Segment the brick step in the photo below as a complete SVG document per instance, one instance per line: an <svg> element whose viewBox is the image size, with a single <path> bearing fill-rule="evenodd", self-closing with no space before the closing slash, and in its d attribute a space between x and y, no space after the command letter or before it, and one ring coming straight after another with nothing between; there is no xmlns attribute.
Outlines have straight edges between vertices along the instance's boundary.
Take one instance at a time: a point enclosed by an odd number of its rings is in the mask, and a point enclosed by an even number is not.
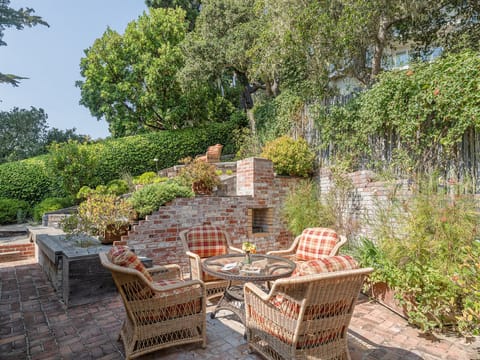
<svg viewBox="0 0 480 360"><path fill-rule="evenodd" d="M5 252L0 252L0 256L10 255L15 254L19 254L22 252L18 251L9 251Z"/></svg>
<svg viewBox="0 0 480 360"><path fill-rule="evenodd" d="M14 261L23 260L35 257L35 249L33 244L29 243L30 244L20 244L0 245L0 263L10 262Z"/></svg>

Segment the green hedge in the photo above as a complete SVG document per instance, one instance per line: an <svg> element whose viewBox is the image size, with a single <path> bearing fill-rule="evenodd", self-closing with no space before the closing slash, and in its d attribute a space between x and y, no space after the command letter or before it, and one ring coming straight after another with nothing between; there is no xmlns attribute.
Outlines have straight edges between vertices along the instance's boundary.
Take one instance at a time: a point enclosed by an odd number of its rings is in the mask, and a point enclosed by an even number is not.
<svg viewBox="0 0 480 360"><path fill-rule="evenodd" d="M225 122L212 124L203 127L170 131L164 131L117 139L113 139L90 144L80 144L73 142L53 147L47 155L16 162L5 163L0 165L0 198L23 200L33 206L48 197L64 197L68 195L75 195L82 186L88 186L94 188L98 185L107 183L112 180L120 178L125 174L136 176L148 171L155 171L178 164L178 159L205 153L208 146L219 142L224 145L223 154L233 154L236 150L233 137L233 130L239 126L240 122ZM153 159L158 159L157 164Z"/></svg>
<svg viewBox="0 0 480 360"><path fill-rule="evenodd" d="M29 205L26 201L21 200L0 198L0 224L11 224L23 221L28 215Z"/></svg>
<svg viewBox="0 0 480 360"><path fill-rule="evenodd" d="M72 197L58 198L60 197L50 197L43 200L33 208L33 219L37 222L41 222L42 218L45 213L54 211L69 207L75 204L75 199Z"/></svg>
<svg viewBox="0 0 480 360"><path fill-rule="evenodd" d="M121 177L126 174L134 176L150 171L154 171L173 166L182 158L205 153L208 147L213 144L220 143L224 145L224 154L228 153L233 154L236 150L233 137L233 130L239 126L239 121L233 122L215 123L202 127L158 132L116 139L112 139L91 144L81 144L73 142L52 147L46 161L52 174L63 183L64 188L68 194L75 195L82 186L95 187Z"/></svg>
<svg viewBox="0 0 480 360"><path fill-rule="evenodd" d="M54 179L49 175L44 162L40 161L16 161L0 165L0 198L6 198L26 201L31 205L39 202L54 191Z"/></svg>

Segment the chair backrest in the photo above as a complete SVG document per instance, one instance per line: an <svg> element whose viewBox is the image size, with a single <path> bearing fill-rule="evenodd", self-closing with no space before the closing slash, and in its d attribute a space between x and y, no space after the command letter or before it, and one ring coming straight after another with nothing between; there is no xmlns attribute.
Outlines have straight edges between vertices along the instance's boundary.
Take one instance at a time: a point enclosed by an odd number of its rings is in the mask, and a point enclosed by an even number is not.
<svg viewBox="0 0 480 360"><path fill-rule="evenodd" d="M128 253L128 258L125 256L115 264L116 260L112 260L110 253L99 253L100 260L103 267L110 270L117 289L121 295L128 312L131 311L129 304L133 301L143 300L154 297L154 292L149 285L152 283L150 274L145 270L147 277L141 270L141 266L145 269L141 261L137 259L140 263L140 266L135 260L126 262L124 259L132 259L133 257Z"/></svg>
<svg viewBox="0 0 480 360"><path fill-rule="evenodd" d="M228 251L228 235L220 228L213 225L199 225L180 232L180 237L184 246L185 250L197 254L200 258L204 258L219 255L226 254Z"/></svg>
<svg viewBox="0 0 480 360"><path fill-rule="evenodd" d="M273 284L271 291L272 296L270 300L274 306L281 310L283 316L289 319L307 321L320 321L329 326L328 331L339 332L346 331L364 280L373 270L372 267L352 270L341 271L291 278L277 279ZM307 337L309 329L296 324L296 329L304 328L305 334L299 334L299 342L303 336ZM326 340L322 334L318 340L322 341ZM334 337L340 334L327 334ZM319 334L323 329L318 329ZM313 337L311 341L317 341Z"/></svg>
<svg viewBox="0 0 480 360"><path fill-rule="evenodd" d="M315 228L307 228L301 233L296 253L296 260L305 261L318 259L319 257L326 256L330 256L332 251L339 241L339 236L333 229L319 227Z"/></svg>
<svg viewBox="0 0 480 360"><path fill-rule="evenodd" d="M218 144L208 147L206 155L207 158L207 162L218 162L220 161L221 153L222 153L223 145L219 144Z"/></svg>

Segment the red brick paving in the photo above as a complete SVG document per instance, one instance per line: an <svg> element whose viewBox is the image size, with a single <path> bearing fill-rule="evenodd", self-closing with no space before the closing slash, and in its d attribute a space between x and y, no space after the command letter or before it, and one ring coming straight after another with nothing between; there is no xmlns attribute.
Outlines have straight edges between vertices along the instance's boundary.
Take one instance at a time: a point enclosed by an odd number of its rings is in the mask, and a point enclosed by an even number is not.
<svg viewBox="0 0 480 360"><path fill-rule="evenodd" d="M72 359L76 360L89 359L115 360L124 358L123 345L118 340L118 333L124 317L124 309L118 294L106 297L92 304L81 305L67 309L59 300L38 264L31 260L0 264L0 360ZM462 338L441 336L437 338L425 335L407 324L405 320L382 306L362 296L359 300L351 323L349 343L352 360L369 359L392 360L431 360L435 359L448 360L469 360L480 359L480 342L478 338L469 343ZM211 359L226 359L224 354L228 352L228 359L260 359L256 354L248 354L247 347L243 338L243 327L226 313L212 320L207 316L208 345L206 349L191 345L168 349L142 357L142 359Z"/></svg>

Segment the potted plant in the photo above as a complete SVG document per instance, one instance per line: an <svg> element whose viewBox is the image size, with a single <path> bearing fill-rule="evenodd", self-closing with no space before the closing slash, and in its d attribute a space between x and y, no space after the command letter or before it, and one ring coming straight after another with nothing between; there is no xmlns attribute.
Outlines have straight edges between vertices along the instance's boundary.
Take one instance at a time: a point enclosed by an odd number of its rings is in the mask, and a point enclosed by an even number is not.
<svg viewBox="0 0 480 360"><path fill-rule="evenodd" d="M77 214L72 216L76 217L77 221L71 222L76 224L74 229L65 229L67 232L84 233L95 236L99 236L100 240L103 244L113 243L113 241L120 240L121 236L126 234L129 229L130 222L134 216L134 212L130 204L123 199L117 196L109 194L93 194L79 205Z"/></svg>
<svg viewBox="0 0 480 360"><path fill-rule="evenodd" d="M186 158L181 161L186 164L179 172L178 176L181 182L186 185L190 185L195 194L206 195L210 195L215 187L221 183L218 175L217 175L215 166L199 159Z"/></svg>

